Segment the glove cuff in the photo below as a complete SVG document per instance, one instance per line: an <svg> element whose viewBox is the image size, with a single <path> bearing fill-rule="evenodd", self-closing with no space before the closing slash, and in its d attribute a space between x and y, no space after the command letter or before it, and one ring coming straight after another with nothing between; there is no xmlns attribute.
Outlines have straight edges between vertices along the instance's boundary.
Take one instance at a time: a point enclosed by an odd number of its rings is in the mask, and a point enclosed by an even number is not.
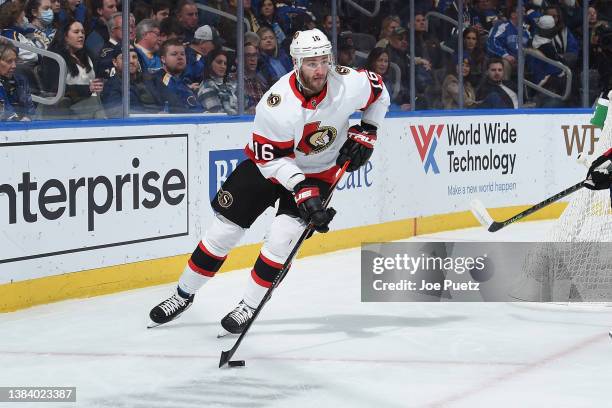
<svg viewBox="0 0 612 408"><path fill-rule="evenodd" d="M300 173L296 173L290 177L289 178L286 183L286 188L291 191L294 191L297 185L305 180L305 178L304 174Z"/></svg>
<svg viewBox="0 0 612 408"><path fill-rule="evenodd" d="M377 135L374 133L370 133L365 131L361 132L357 132L349 128L348 134L348 138L358 143L371 149L373 149L375 143L377 139Z"/></svg>
<svg viewBox="0 0 612 408"><path fill-rule="evenodd" d="M377 126L373 124L372 124L362 121L361 124L361 128L362 126L363 130L369 133L376 133L377 131Z"/></svg>
<svg viewBox="0 0 612 408"><path fill-rule="evenodd" d="M299 184L295 187L294 198L296 203L298 207L304 202L310 199L320 196L319 188L315 186L300 186Z"/></svg>

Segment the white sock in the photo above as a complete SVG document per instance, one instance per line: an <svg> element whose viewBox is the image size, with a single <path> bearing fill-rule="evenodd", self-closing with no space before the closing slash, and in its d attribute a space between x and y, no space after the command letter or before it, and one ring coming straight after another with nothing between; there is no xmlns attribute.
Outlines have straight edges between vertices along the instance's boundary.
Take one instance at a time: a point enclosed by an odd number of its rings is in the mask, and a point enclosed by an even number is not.
<svg viewBox="0 0 612 408"><path fill-rule="evenodd" d="M206 283L213 277L211 276L205 276L192 270L189 264L187 264L180 278L179 277L178 285L181 290L189 294L194 294Z"/></svg>
<svg viewBox="0 0 612 408"><path fill-rule="evenodd" d="M245 233L244 229L221 216L217 214L208 228L202 242L207 251L211 254L218 257L225 257L230 251L240 240ZM189 294L194 294L206 283L216 274L202 270L198 271L197 266L191 265L191 258L178 281L178 285L181 290Z"/></svg>
<svg viewBox="0 0 612 408"><path fill-rule="evenodd" d="M259 278L256 276L254 271L251 271L251 277L248 281L247 286L243 299L248 306L252 308L257 308L263 298L269 287L270 286L262 286L259 282L258 284ZM265 282L264 280L260 282Z"/></svg>

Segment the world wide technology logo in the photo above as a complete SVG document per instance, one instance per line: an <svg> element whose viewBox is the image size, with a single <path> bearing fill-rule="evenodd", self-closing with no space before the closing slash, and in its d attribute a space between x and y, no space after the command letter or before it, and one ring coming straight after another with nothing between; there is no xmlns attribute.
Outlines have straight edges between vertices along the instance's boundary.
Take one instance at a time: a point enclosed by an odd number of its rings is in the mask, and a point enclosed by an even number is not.
<svg viewBox="0 0 612 408"><path fill-rule="evenodd" d="M440 173L435 157L435 153L438 143L437 139L440 139L444 126L442 123L437 125L430 125L426 130L426 127L422 125L417 126L413 125L410 126L411 133L423 164L425 173L427 174L431 168L435 175Z"/></svg>

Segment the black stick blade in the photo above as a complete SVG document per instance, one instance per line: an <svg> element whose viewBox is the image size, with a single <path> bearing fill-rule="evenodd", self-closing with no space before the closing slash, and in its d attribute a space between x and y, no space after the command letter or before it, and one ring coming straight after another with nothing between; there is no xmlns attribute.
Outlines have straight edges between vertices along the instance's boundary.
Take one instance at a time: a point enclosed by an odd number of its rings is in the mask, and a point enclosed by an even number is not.
<svg viewBox="0 0 612 408"><path fill-rule="evenodd" d="M231 357L230 350L226 351L222 351L220 358L219 364L219 368L223 367L229 360Z"/></svg>
<svg viewBox="0 0 612 408"><path fill-rule="evenodd" d="M494 222L489 226L488 231L491 232L495 232L499 230L504 227L504 223L498 222Z"/></svg>

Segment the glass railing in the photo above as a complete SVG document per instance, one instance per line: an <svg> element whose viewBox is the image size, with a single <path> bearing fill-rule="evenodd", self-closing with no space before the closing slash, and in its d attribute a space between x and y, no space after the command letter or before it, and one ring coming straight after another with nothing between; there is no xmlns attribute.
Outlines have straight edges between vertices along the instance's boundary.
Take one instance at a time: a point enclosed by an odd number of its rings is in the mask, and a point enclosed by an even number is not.
<svg viewBox="0 0 612 408"><path fill-rule="evenodd" d="M135 39L128 57L105 45L106 55L91 53L90 41L96 29L88 34L83 46L89 54L91 67L65 62L62 55L16 41L10 41L23 49L40 55L37 64L19 64L15 73L31 83L32 100L37 104L37 113L31 119L93 118L192 114L233 115L252 114L260 98L278 78L293 69L288 47L294 31L319 24L331 38L338 61L353 67L373 70L382 75L392 99L391 110L534 108L547 107L570 108L591 106L605 86L602 65L612 54L612 25L594 17L595 8L588 5L539 8L524 5L521 0L513 10L479 8L490 3L484 0L473 6L462 0L438 2L438 8L415 10L414 0L408 2L343 0L330 3L330 16L326 17L307 7L307 1L284 4L271 15L266 7L242 9L243 0L236 0L237 7L223 9L198 3L182 2L184 10L176 10L173 24L141 19L133 28L120 26L120 32ZM50 90L41 75L53 63L54 85ZM104 74L99 68L104 57L108 66ZM341 26L336 26L336 14L344 19ZM390 21L395 28L385 33L384 29ZM109 23L115 41L117 26ZM124 7L130 7L130 0L123 0Z"/></svg>

